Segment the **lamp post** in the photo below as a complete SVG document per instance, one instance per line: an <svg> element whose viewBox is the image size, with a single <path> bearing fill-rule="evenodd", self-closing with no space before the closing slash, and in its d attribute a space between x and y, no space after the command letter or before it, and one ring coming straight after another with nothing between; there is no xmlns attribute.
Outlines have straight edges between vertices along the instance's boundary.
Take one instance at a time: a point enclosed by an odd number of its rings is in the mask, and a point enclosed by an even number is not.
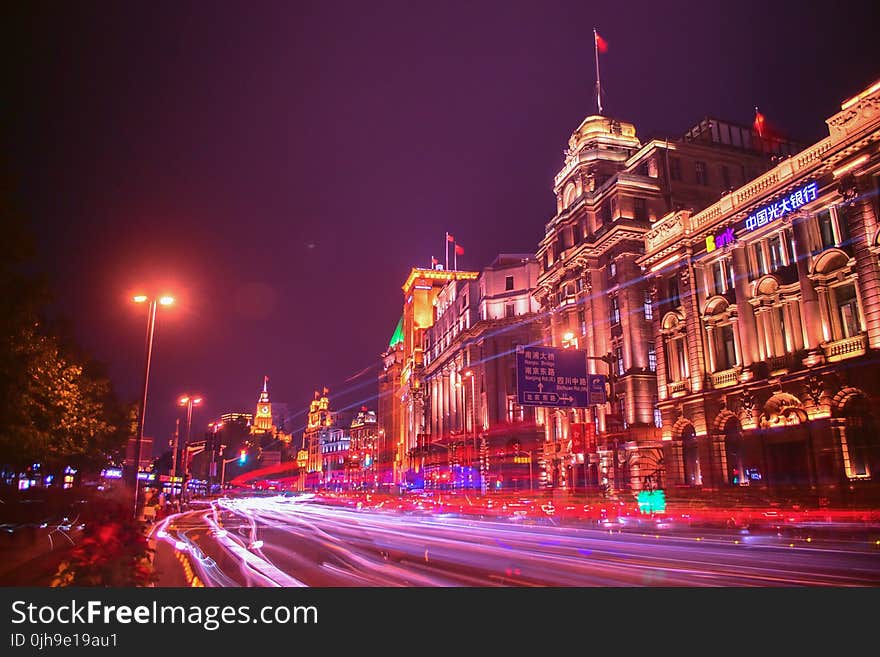
<svg viewBox="0 0 880 657"><path fill-rule="evenodd" d="M608 401L613 403L614 393L614 383L615 379L614 368L615 359L612 353L601 356L586 356L587 360L596 360L604 362L608 365L609 369L608 384L609 388ZM612 464L612 476L616 486L618 482L617 463L617 437L614 440L614 448ZM594 419L598 410L598 405L594 405ZM585 449L585 475L586 473L586 447ZM596 427L597 437L598 442L598 427ZM586 434L584 438L586 446Z"/></svg>
<svg viewBox="0 0 880 657"><path fill-rule="evenodd" d="M609 390L608 401L613 400L613 389L615 377L614 372L614 366L615 360L613 354L609 353L602 356L585 356L587 360L595 360L605 362L609 368L609 374L608 378ZM583 465L585 496L587 492L588 466L587 451L587 440L586 431L585 429L583 438L584 442ZM577 339L574 333L570 331L564 334L562 342L564 348L578 348ZM613 465L613 474L615 485L617 484L617 455L616 438L615 443ZM598 409L598 405L593 405L593 412L594 424Z"/></svg>
<svg viewBox="0 0 880 657"><path fill-rule="evenodd" d="M188 448L191 438L191 431L193 407L199 405L203 401L201 397L195 397L189 394L185 394L178 399L178 405L187 409L187 420L186 437L182 451L183 457L181 461L182 471L182 477L179 500L182 505L184 493L184 489L186 485L189 466L189 455Z"/></svg>
<svg viewBox="0 0 880 657"><path fill-rule="evenodd" d="M158 305L171 305L175 300L170 296L164 296L157 298L150 298L145 295L136 295L132 300L136 303L149 303L146 339L146 346L144 379L141 404L138 419L138 425L134 457L134 497L133 512L135 521L140 517L139 480L139 470L144 429L145 411L148 393L148 386L157 309Z"/></svg>

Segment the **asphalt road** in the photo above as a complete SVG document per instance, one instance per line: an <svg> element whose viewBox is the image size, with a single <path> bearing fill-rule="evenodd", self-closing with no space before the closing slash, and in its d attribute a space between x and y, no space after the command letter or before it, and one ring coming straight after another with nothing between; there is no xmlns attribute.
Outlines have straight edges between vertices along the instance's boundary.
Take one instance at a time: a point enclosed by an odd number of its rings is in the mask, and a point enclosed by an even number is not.
<svg viewBox="0 0 880 657"><path fill-rule="evenodd" d="M880 586L880 547L868 541L853 543L791 541L787 538L755 536L739 531L722 532L630 531L516 522L333 507L290 497L223 500L205 509L174 516L159 524L154 535L161 550L186 557L201 582L207 586L316 586L321 587L376 586ZM171 585L180 576L160 572L160 585Z"/></svg>

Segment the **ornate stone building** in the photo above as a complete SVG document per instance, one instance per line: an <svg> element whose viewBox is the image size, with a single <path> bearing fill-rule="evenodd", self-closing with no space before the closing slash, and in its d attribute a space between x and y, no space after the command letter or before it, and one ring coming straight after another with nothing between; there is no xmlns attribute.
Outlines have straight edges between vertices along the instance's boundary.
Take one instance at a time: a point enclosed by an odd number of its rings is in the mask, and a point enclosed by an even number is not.
<svg viewBox="0 0 880 657"><path fill-rule="evenodd" d="M645 255L637 260L651 286L653 305L649 338L656 354L658 407L662 417L662 443L666 484L708 488L815 491L824 496L869 493L880 477L880 419L876 410L880 399L880 226L878 207L878 174L880 170L880 82L842 105L842 111L827 120L830 135L700 211L670 211L644 234Z"/></svg>
<svg viewBox="0 0 880 657"><path fill-rule="evenodd" d="M426 431L428 438L415 455L426 474L421 478L426 486L510 488L529 477L530 467L523 460L528 453L534 461L532 471L537 473L540 450L540 433L536 427L533 408L518 406L516 383L516 348L540 341L541 335L537 303L532 296L539 271L538 263L531 254L501 254L474 279L453 280L444 285L436 299L433 325L425 331L423 380L426 393ZM527 480L520 488L529 489Z"/></svg>
<svg viewBox="0 0 880 657"><path fill-rule="evenodd" d="M653 329L655 309L637 260L644 254L644 238L656 222L674 209L703 209L735 185L741 185L770 166L769 153L793 152L797 147L786 142L762 140L748 128L708 118L679 139L639 142L634 125L603 116L587 116L570 137L564 166L553 180L557 214L548 222L536 254L541 266L536 297L546 316L544 344L584 349L591 373L609 375L614 379L609 404L589 409L539 409L538 420L545 425L549 484L558 488L608 487L637 489L662 468L656 382L657 344Z"/></svg>
<svg viewBox="0 0 880 657"><path fill-rule="evenodd" d="M393 404L399 406L399 427L394 427L398 432L391 447L394 451L394 483L403 484L415 474L415 464L410 457L414 449L426 445L425 414L425 394L422 378L424 363L424 332L433 325L434 317L434 304L442 288L450 281L473 280L478 276L476 272L413 268L403 286L404 299L400 353L383 357L384 361L400 358L400 375L398 380L386 380L385 385L391 385L390 395ZM393 353L396 347L388 347Z"/></svg>

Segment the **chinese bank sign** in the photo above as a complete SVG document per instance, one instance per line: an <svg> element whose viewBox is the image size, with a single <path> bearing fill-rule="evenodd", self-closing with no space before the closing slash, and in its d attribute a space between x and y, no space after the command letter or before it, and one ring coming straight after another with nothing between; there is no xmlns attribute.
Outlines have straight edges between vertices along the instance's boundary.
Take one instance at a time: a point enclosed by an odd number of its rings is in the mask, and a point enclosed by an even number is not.
<svg viewBox="0 0 880 657"><path fill-rule="evenodd" d="M795 190L787 196L774 203L762 207L757 211L746 218L744 226L745 230L750 231L761 227L774 220L781 218L808 203L817 199L818 187L817 182L812 182Z"/></svg>

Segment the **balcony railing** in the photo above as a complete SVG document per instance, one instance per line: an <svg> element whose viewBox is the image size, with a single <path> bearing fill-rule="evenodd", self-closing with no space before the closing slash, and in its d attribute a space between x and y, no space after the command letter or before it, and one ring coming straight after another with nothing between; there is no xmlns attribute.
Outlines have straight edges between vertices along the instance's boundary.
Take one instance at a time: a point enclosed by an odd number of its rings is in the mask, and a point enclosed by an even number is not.
<svg viewBox="0 0 880 657"><path fill-rule="evenodd" d="M689 393L689 382L686 380L681 380L668 383L668 391L670 397L678 396Z"/></svg>
<svg viewBox="0 0 880 657"><path fill-rule="evenodd" d="M828 362L834 362L863 355L866 353L867 337L864 333L856 336L828 343L823 346L826 358Z"/></svg>
<svg viewBox="0 0 880 657"><path fill-rule="evenodd" d="M723 370L718 372L712 373L712 386L717 389L727 387L738 383L738 368L733 368L731 369Z"/></svg>
<svg viewBox="0 0 880 657"><path fill-rule="evenodd" d="M790 354L788 354L781 356L769 356L766 360L770 373L786 372L792 367L793 360Z"/></svg>

